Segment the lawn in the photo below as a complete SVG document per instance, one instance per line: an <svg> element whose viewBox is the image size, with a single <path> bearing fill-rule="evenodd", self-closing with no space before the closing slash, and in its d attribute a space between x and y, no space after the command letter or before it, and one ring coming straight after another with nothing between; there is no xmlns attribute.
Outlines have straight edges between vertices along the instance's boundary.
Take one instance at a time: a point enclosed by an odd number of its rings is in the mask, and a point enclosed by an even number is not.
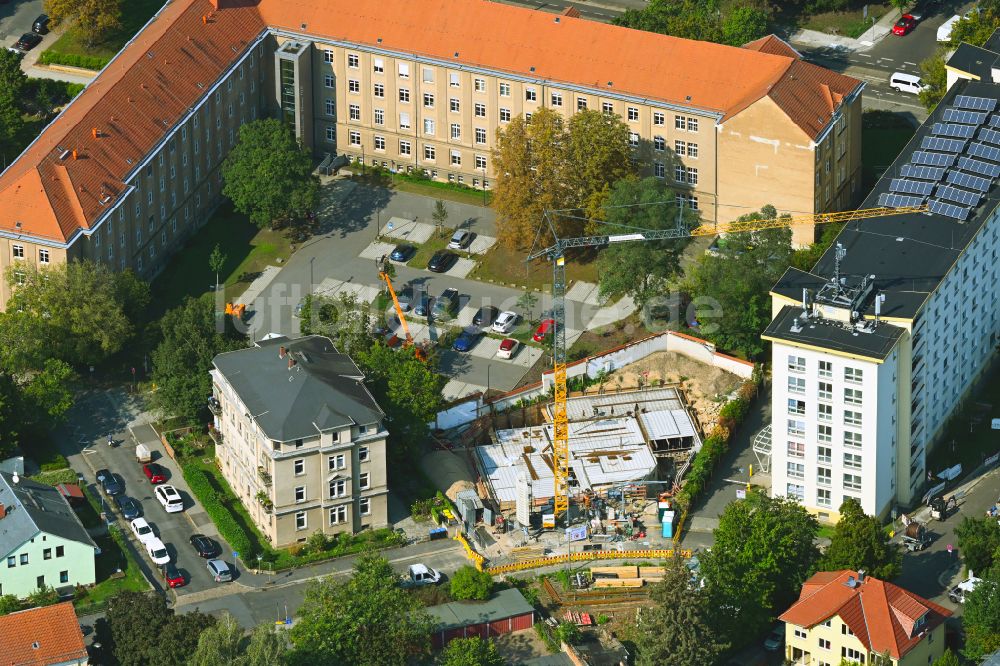
<svg viewBox="0 0 1000 666"><path fill-rule="evenodd" d="M123 545L125 537L117 532L117 538L107 535L95 538L95 541L102 551L96 560L96 585L78 594L73 603L78 615L85 615L101 610L108 599L121 591L141 591L149 589L149 585L139 568L130 551Z"/></svg>
<svg viewBox="0 0 1000 666"><path fill-rule="evenodd" d="M550 262L540 259L530 262L526 261L528 251L503 247L498 243L482 256L476 267L469 276L473 279L525 289L550 291L552 282L552 268ZM598 267L593 252L585 252L574 255L572 249L567 255L566 267L567 277L570 286L577 281L584 281L597 284L598 278Z"/></svg>
<svg viewBox="0 0 1000 666"><path fill-rule="evenodd" d="M868 14L867 18L863 15L863 11L860 6L856 9L844 12L825 12L801 18L801 23L800 27L824 33L857 38L873 25L873 18L876 22L887 12L891 10L891 5L867 4Z"/></svg>
<svg viewBox="0 0 1000 666"><path fill-rule="evenodd" d="M483 191L449 182L434 181L405 174L393 174L387 170L367 168L363 174L354 173L353 179L369 185L378 185L399 191L406 192L428 197L473 205L486 206L492 195L488 190L484 196ZM355 165L352 169L359 168Z"/></svg>
<svg viewBox="0 0 1000 666"><path fill-rule="evenodd" d="M225 289L226 299L236 299L265 267L278 264L278 258L285 262L291 253L291 242L282 230L260 229L245 216L235 212L229 203L222 205L204 227L188 240L183 250L175 253L166 269L152 284L153 301L160 312L176 307L187 296L197 297L213 290L215 277L209 267L208 259L216 244L220 245L227 259L219 278Z"/></svg>
<svg viewBox="0 0 1000 666"><path fill-rule="evenodd" d="M963 476L971 472L987 457L1000 452L1000 432L991 429L991 419L1000 415L1000 365L996 361L980 379L970 392L963 405L956 409L927 455L927 470L936 473L956 464L962 463Z"/></svg>
<svg viewBox="0 0 1000 666"><path fill-rule="evenodd" d="M862 143L863 185L865 191L869 190L892 163L915 133L914 129L902 116L886 111L866 111L863 120Z"/></svg>
<svg viewBox="0 0 1000 666"><path fill-rule="evenodd" d="M439 250L446 249L449 242L447 235L442 237L435 234L426 242L421 245L416 246L417 251L407 264L410 268L426 269L429 261L434 254ZM456 253L466 256L465 253Z"/></svg>
<svg viewBox="0 0 1000 666"><path fill-rule="evenodd" d="M79 59L95 59L91 62L80 61L81 65L93 67L98 64L102 66L119 52L124 46L149 20L164 4L164 0L126 0L121 3L121 28L109 34L103 42L88 47L74 26L68 29L41 55L40 62L61 62L65 64L73 64Z"/></svg>

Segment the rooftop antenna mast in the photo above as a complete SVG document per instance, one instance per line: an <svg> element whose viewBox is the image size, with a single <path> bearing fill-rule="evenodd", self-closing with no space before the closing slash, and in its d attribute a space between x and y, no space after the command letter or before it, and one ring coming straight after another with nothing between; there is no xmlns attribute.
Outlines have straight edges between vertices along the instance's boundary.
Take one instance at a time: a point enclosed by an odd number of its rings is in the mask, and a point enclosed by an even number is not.
<svg viewBox="0 0 1000 666"><path fill-rule="evenodd" d="M841 262L846 256L846 250L840 242L837 242L835 248L834 282L836 286L836 292L840 292L843 284L841 274Z"/></svg>

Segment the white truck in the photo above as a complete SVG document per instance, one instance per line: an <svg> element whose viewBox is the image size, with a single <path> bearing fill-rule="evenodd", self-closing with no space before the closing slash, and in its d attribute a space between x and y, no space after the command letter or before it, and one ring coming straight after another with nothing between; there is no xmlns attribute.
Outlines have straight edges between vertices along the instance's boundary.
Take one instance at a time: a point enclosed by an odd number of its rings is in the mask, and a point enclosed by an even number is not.
<svg viewBox="0 0 1000 666"><path fill-rule="evenodd" d="M937 42L949 42L951 39L951 34L956 23L962 18L960 15L956 14L949 19L937 29Z"/></svg>

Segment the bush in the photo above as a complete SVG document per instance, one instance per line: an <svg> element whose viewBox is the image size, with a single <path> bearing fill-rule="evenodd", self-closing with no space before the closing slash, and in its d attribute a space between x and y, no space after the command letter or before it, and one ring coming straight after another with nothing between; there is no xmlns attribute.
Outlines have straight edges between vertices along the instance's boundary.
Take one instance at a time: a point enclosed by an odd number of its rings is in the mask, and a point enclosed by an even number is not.
<svg viewBox="0 0 1000 666"><path fill-rule="evenodd" d="M543 622L535 622L534 627L535 631L538 636L546 645L550 652L555 653L560 652L560 647L553 638L547 625Z"/></svg>
<svg viewBox="0 0 1000 666"><path fill-rule="evenodd" d="M43 52L38 59L38 64L45 65L62 65L94 70L102 70L111 59L104 57L61 53L50 49Z"/></svg>
<svg viewBox="0 0 1000 666"><path fill-rule="evenodd" d="M228 507L224 505L214 488L208 473L196 463L190 463L182 466L182 473L191 490L202 504L206 512L213 521L222 536L234 550L243 554L245 558L262 550L252 548L250 539L244 530L239 525L235 517Z"/></svg>
<svg viewBox="0 0 1000 666"><path fill-rule="evenodd" d="M578 626L572 622L563 621L559 623L555 633L561 642L573 645L578 643L582 640L582 635Z"/></svg>
<svg viewBox="0 0 1000 666"><path fill-rule="evenodd" d="M490 574L479 570L469 565L465 565L457 570L452 578L450 588L452 597L457 600L486 600L491 596L494 582Z"/></svg>
<svg viewBox="0 0 1000 666"><path fill-rule="evenodd" d="M2 616L17 611L21 609L21 602L15 595L7 594L0 597L0 616Z"/></svg>

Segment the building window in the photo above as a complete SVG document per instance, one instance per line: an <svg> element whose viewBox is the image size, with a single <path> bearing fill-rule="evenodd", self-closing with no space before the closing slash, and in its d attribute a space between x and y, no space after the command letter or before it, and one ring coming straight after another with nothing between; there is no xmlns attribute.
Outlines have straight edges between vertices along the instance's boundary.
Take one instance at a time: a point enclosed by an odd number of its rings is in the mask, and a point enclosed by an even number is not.
<svg viewBox="0 0 1000 666"><path fill-rule="evenodd" d="M349 119L352 121L361 121L361 112L360 105L355 104L351 104L349 107Z"/></svg>
<svg viewBox="0 0 1000 666"><path fill-rule="evenodd" d="M844 659L857 661L864 665L865 655L863 652L847 647L842 647L842 656Z"/></svg>
<svg viewBox="0 0 1000 666"><path fill-rule="evenodd" d="M639 145L639 140L640 138L638 133L634 132L629 132L629 143L630 147L637 148Z"/></svg>
<svg viewBox="0 0 1000 666"><path fill-rule="evenodd" d="M336 455L332 455L328 457L328 471L334 471L346 468L346 458L344 454L340 454Z"/></svg>
<svg viewBox="0 0 1000 666"><path fill-rule="evenodd" d="M370 498L361 498L359 501L359 511L360 515L370 515L371 511Z"/></svg>
<svg viewBox="0 0 1000 666"><path fill-rule="evenodd" d="M832 406L828 404L824 404L820 403L818 406L818 419L822 421L832 421L832 415L833 411Z"/></svg>
<svg viewBox="0 0 1000 666"><path fill-rule="evenodd" d="M409 63L398 63L398 77L405 79L409 78Z"/></svg>
<svg viewBox="0 0 1000 666"><path fill-rule="evenodd" d="M683 116L675 116L675 129L680 130L686 130L686 118Z"/></svg>
<svg viewBox="0 0 1000 666"><path fill-rule="evenodd" d="M369 447L365 446L358 447L358 458L359 462L366 462L369 460L370 452Z"/></svg>
<svg viewBox="0 0 1000 666"><path fill-rule="evenodd" d="M511 119L511 113L510 109L505 108L501 108L499 115L501 122L509 122Z"/></svg>
<svg viewBox="0 0 1000 666"><path fill-rule="evenodd" d="M845 410L844 415L844 425L855 426L861 426L862 422L862 413L853 411Z"/></svg>
<svg viewBox="0 0 1000 666"><path fill-rule="evenodd" d="M686 182L691 185L695 185L698 184L698 169L694 167L686 167Z"/></svg>
<svg viewBox="0 0 1000 666"><path fill-rule="evenodd" d="M829 383L819 382L818 387L818 396L820 400L832 400L832 384Z"/></svg>
<svg viewBox="0 0 1000 666"><path fill-rule="evenodd" d="M480 155L475 155L475 165L476 169L480 169L485 171L487 168L487 160L486 156Z"/></svg>
<svg viewBox="0 0 1000 666"><path fill-rule="evenodd" d="M329 482L329 494L330 498L344 497L347 493L347 483L345 479L334 479Z"/></svg>
<svg viewBox="0 0 1000 666"><path fill-rule="evenodd" d="M410 92L408 88L399 88L399 102L409 103L410 99Z"/></svg>
<svg viewBox="0 0 1000 666"><path fill-rule="evenodd" d="M347 63L349 68L357 69L359 66L359 57L357 54L349 53L347 56Z"/></svg>
<svg viewBox="0 0 1000 666"><path fill-rule="evenodd" d="M373 86L374 93L374 97L379 98L385 98L385 89L384 84L380 83L375 83Z"/></svg>
<svg viewBox="0 0 1000 666"><path fill-rule="evenodd" d="M460 78L458 73L454 72L449 72L449 86L455 88L460 87Z"/></svg>
<svg viewBox="0 0 1000 666"><path fill-rule="evenodd" d="M792 436L805 437L805 421L790 419L787 422L787 434Z"/></svg>
<svg viewBox="0 0 1000 666"><path fill-rule="evenodd" d="M786 497L794 499L801 501L804 500L805 490L804 486L797 484L788 483L786 487Z"/></svg>
<svg viewBox="0 0 1000 666"><path fill-rule="evenodd" d="M844 400L845 404L862 405L862 392L860 389L844 388Z"/></svg>
<svg viewBox="0 0 1000 666"><path fill-rule="evenodd" d="M843 457L844 467L852 469L862 469L862 458L861 454L849 453L844 452Z"/></svg>
<svg viewBox="0 0 1000 666"><path fill-rule="evenodd" d="M653 165L654 176L661 179L665 178L665 174L666 170L665 164L661 162L654 162Z"/></svg>
<svg viewBox="0 0 1000 666"><path fill-rule="evenodd" d="M819 363L819 370L818 374L822 377L832 377L832 362L828 361L824 361L820 360Z"/></svg>
<svg viewBox="0 0 1000 666"><path fill-rule="evenodd" d="M800 415L805 415L806 406L805 401L789 398L788 401L788 410L789 414Z"/></svg>
<svg viewBox="0 0 1000 666"><path fill-rule="evenodd" d="M374 136L374 146L375 150L381 151L385 151L385 138L381 136Z"/></svg>
<svg viewBox="0 0 1000 666"><path fill-rule="evenodd" d="M59 574L60 583L68 583L69 581L69 575L68 570L66 571L61 571Z"/></svg>
<svg viewBox="0 0 1000 666"><path fill-rule="evenodd" d="M854 636L855 634L854 633L847 624L842 624L841 626L842 634L847 635Z"/></svg>
<svg viewBox="0 0 1000 666"><path fill-rule="evenodd" d="M332 50L326 49L328 50L324 50L324 63L332 63L334 58L334 54Z"/></svg>
<svg viewBox="0 0 1000 666"><path fill-rule="evenodd" d="M43 558L44 560L48 560L52 559L52 552L51 548L47 548L43 550Z"/></svg>
<svg viewBox="0 0 1000 666"><path fill-rule="evenodd" d="M24 246L19 244L12 244L12 254L14 258L19 259L24 259Z"/></svg>
<svg viewBox="0 0 1000 666"><path fill-rule="evenodd" d="M410 117L409 113L403 112L399 114L399 123L400 129L410 129Z"/></svg>
<svg viewBox="0 0 1000 666"><path fill-rule="evenodd" d="M45 249L39 249L39 262L42 264L48 264L50 261L50 257L49 250Z"/></svg>
<svg viewBox="0 0 1000 666"><path fill-rule="evenodd" d="M360 81L351 79L349 82L349 93L360 93Z"/></svg>
<svg viewBox="0 0 1000 666"><path fill-rule="evenodd" d="M795 478L799 479L804 478L804 463L790 462L785 463L787 464L787 476L791 478Z"/></svg>
<svg viewBox="0 0 1000 666"><path fill-rule="evenodd" d="M787 381L788 387L788 392L793 393L804 394L806 382L805 378L799 377L788 377Z"/></svg>
<svg viewBox="0 0 1000 666"><path fill-rule="evenodd" d="M426 68L426 67L422 69L422 79L423 83L434 83L434 72L432 68Z"/></svg>
<svg viewBox="0 0 1000 666"><path fill-rule="evenodd" d="M305 459L298 459L293 461L293 468L295 476L301 475L305 473Z"/></svg>
<svg viewBox="0 0 1000 666"><path fill-rule="evenodd" d="M614 108L612 103L608 102L602 102L602 112L607 115L614 115Z"/></svg>
<svg viewBox="0 0 1000 666"><path fill-rule="evenodd" d="M686 172L684 166L676 163L675 168L674 180L678 183L684 183L686 179Z"/></svg>
<svg viewBox="0 0 1000 666"><path fill-rule="evenodd" d="M629 121L634 122L639 120L639 109L636 107L628 107L627 112L627 116Z"/></svg>
<svg viewBox="0 0 1000 666"><path fill-rule="evenodd" d="M350 131L349 134L349 144L352 146L361 146L361 136L360 132L356 131Z"/></svg>
<svg viewBox="0 0 1000 666"><path fill-rule="evenodd" d="M581 97L577 99L577 107L578 111L587 110L588 106L587 98Z"/></svg>
<svg viewBox="0 0 1000 666"><path fill-rule="evenodd" d="M306 491L305 486L300 486L294 488L294 498L296 503L300 503L306 501Z"/></svg>
<svg viewBox="0 0 1000 666"><path fill-rule="evenodd" d="M556 107L561 107L563 103L562 94L558 92L551 92L551 106Z"/></svg>
<svg viewBox="0 0 1000 666"><path fill-rule="evenodd" d="M474 90L477 92L486 92L486 80L481 78L474 78Z"/></svg>
<svg viewBox="0 0 1000 666"><path fill-rule="evenodd" d="M332 507L329 512L329 520L331 525L341 524L347 522L347 509L346 505L341 505L343 506Z"/></svg>
<svg viewBox="0 0 1000 666"><path fill-rule="evenodd" d="M787 453L788 457L803 458L805 451L805 443L794 441L789 441L787 444Z"/></svg>
<svg viewBox="0 0 1000 666"><path fill-rule="evenodd" d="M511 93L511 88L509 83L499 83L499 95L502 97L510 97Z"/></svg>
<svg viewBox="0 0 1000 666"><path fill-rule="evenodd" d="M325 134L327 142L335 142L335 134L336 134L334 126L327 126L325 129Z"/></svg>
<svg viewBox="0 0 1000 666"><path fill-rule="evenodd" d="M525 89L525 100L531 102L537 101L537 93L535 89L530 87Z"/></svg>
<svg viewBox="0 0 1000 666"><path fill-rule="evenodd" d="M16 557L14 556L8 556L7 560L7 564L8 568L12 568L16 567Z"/></svg>
<svg viewBox="0 0 1000 666"><path fill-rule="evenodd" d="M374 118L374 124L379 125L384 125L384 109L375 109L373 114Z"/></svg>
<svg viewBox="0 0 1000 666"><path fill-rule="evenodd" d="M461 153L455 149L450 152L450 164L453 166L461 166Z"/></svg>
<svg viewBox="0 0 1000 666"><path fill-rule="evenodd" d="M20 554L20 563L21 565L25 565L29 564L29 554L25 553L21 553L23 554Z"/></svg>
<svg viewBox="0 0 1000 666"><path fill-rule="evenodd" d="M690 132L697 132L699 128L699 122L697 118L687 117L687 130Z"/></svg>
<svg viewBox="0 0 1000 666"><path fill-rule="evenodd" d="M843 476L843 486L845 490L861 490L861 476L859 475L845 473Z"/></svg>
<svg viewBox="0 0 1000 666"><path fill-rule="evenodd" d="M832 450L830 447L822 446L817 446L817 460L819 463L830 464L832 461Z"/></svg>
<svg viewBox="0 0 1000 666"><path fill-rule="evenodd" d="M805 372L806 368L806 362L805 358L792 355L788 355L788 370L791 372L796 372L798 373Z"/></svg>
<svg viewBox="0 0 1000 666"><path fill-rule="evenodd" d="M475 128L475 143L483 145L486 144L487 138L487 133L485 128Z"/></svg>
<svg viewBox="0 0 1000 666"><path fill-rule="evenodd" d="M461 140L461 126L458 124L450 124L450 135L452 140Z"/></svg>
<svg viewBox="0 0 1000 666"><path fill-rule="evenodd" d="M399 145L399 154L408 156L411 155L411 145L409 141L400 140Z"/></svg>
<svg viewBox="0 0 1000 666"><path fill-rule="evenodd" d="M832 427L825 425L818 425L818 441L823 442L832 442Z"/></svg>
<svg viewBox="0 0 1000 666"><path fill-rule="evenodd" d="M860 448L862 445L862 433L845 430L844 435L843 442L845 446L856 447Z"/></svg>
<svg viewBox="0 0 1000 666"><path fill-rule="evenodd" d="M455 113L460 112L460 100L452 97L449 101L449 108L450 112Z"/></svg>
<svg viewBox="0 0 1000 666"><path fill-rule="evenodd" d="M817 489L817 505L823 507L832 507L832 497L831 490L827 489Z"/></svg>
<svg viewBox="0 0 1000 666"><path fill-rule="evenodd" d="M661 126L665 125L665 117L664 113L660 112L653 112L653 122L654 126Z"/></svg>
<svg viewBox="0 0 1000 666"><path fill-rule="evenodd" d="M371 487L370 482L370 472L364 472L359 475L359 488L362 490L366 490Z"/></svg>
<svg viewBox="0 0 1000 666"><path fill-rule="evenodd" d="M305 530L307 527L307 513L303 511L295 513L295 518L296 530Z"/></svg>
<svg viewBox="0 0 1000 666"><path fill-rule="evenodd" d="M798 627L794 628L794 636L797 638L804 639L808 637L806 631Z"/></svg>
<svg viewBox="0 0 1000 666"><path fill-rule="evenodd" d="M430 145L424 145L424 159L428 161L434 161L436 157L436 150L434 146Z"/></svg>
<svg viewBox="0 0 1000 666"><path fill-rule="evenodd" d="M434 135L435 131L435 124L434 120L430 119L424 119L423 124L423 130L425 134L430 135Z"/></svg>
<svg viewBox="0 0 1000 666"><path fill-rule="evenodd" d="M844 377L845 381L856 383L861 383L863 379L863 370L857 368L845 367L844 372Z"/></svg>
<svg viewBox="0 0 1000 666"><path fill-rule="evenodd" d="M486 117L486 108L485 104L481 103L475 103L475 117Z"/></svg>
<svg viewBox="0 0 1000 666"><path fill-rule="evenodd" d="M426 108L434 108L434 95L429 93L423 93L423 106Z"/></svg>

